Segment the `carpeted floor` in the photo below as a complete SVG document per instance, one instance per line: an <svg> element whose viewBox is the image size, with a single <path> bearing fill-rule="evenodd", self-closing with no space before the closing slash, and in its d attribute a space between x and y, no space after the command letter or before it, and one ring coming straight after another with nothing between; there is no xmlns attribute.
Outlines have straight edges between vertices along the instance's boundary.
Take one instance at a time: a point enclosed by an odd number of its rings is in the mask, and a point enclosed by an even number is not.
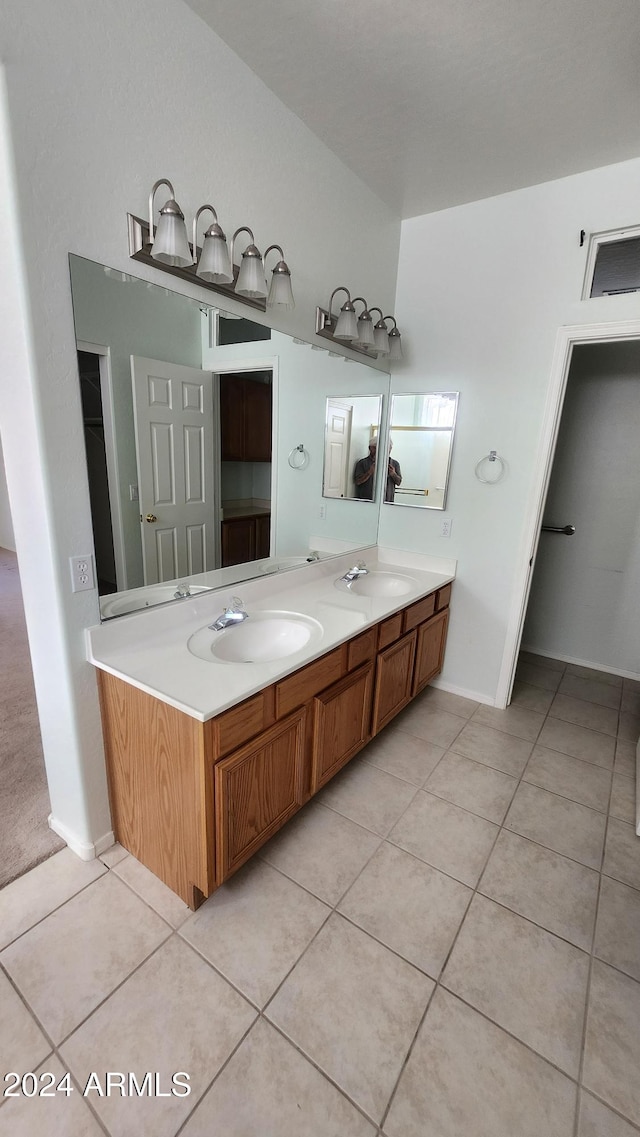
<svg viewBox="0 0 640 1137"><path fill-rule="evenodd" d="M0 888L65 845L49 828L47 822L50 806L43 757L16 555L0 547Z"/></svg>

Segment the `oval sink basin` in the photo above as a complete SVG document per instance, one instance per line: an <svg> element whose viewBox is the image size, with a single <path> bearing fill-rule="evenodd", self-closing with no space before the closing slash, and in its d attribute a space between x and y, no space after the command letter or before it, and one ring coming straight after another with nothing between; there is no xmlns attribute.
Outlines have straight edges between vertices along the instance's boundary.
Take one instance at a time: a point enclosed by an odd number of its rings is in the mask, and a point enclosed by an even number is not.
<svg viewBox="0 0 640 1137"><path fill-rule="evenodd" d="M207 627L200 630L188 639L187 647L191 653L207 661L230 663L266 663L289 657L307 647L312 640L320 640L323 628L316 620L297 613L272 611L252 614L242 623L219 632Z"/></svg>
<svg viewBox="0 0 640 1137"><path fill-rule="evenodd" d="M349 591L361 596L380 597L392 597L406 595L415 587L416 583L413 579L405 576L373 570L365 575L358 577L348 585Z"/></svg>
<svg viewBox="0 0 640 1137"><path fill-rule="evenodd" d="M128 594L122 596L105 597L100 600L101 617L106 618L126 614L171 601L178 598L176 595L178 584L152 586L146 589L137 589L134 595ZM210 586L196 585L190 585L190 595L194 596L211 590Z"/></svg>

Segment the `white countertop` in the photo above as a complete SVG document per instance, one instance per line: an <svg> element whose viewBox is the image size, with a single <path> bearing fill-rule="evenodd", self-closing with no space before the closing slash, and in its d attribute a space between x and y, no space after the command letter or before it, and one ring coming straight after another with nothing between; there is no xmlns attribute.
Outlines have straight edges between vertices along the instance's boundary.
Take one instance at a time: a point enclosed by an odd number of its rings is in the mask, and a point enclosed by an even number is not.
<svg viewBox="0 0 640 1137"><path fill-rule="evenodd" d="M314 660L365 629L447 583L455 578L455 562L406 552L372 547L270 576L204 593L160 607L136 612L86 630L87 658L91 663L203 722L209 719ZM294 612L310 617L322 624L322 635L291 656L268 663L234 663L198 658L187 647L190 636L213 622L230 602L232 595L239 595L248 614L267 611ZM391 597L368 597L337 589L334 582L361 558L370 570L396 572L411 578L415 586L406 595Z"/></svg>

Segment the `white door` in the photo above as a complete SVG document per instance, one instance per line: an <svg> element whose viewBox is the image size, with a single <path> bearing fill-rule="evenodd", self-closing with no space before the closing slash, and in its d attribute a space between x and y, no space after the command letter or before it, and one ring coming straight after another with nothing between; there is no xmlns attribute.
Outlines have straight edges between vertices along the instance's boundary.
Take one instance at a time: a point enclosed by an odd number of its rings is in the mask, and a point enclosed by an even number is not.
<svg viewBox="0 0 640 1137"><path fill-rule="evenodd" d="M214 496L214 455L213 376L211 372L155 360L132 356L131 361L144 575L145 585L189 576L214 568L217 524Z"/></svg>
<svg viewBox="0 0 640 1137"><path fill-rule="evenodd" d="M348 467L351 431L352 407L331 401L327 405L327 421L325 451L323 496L327 497L342 498L348 496L348 485L349 471Z"/></svg>

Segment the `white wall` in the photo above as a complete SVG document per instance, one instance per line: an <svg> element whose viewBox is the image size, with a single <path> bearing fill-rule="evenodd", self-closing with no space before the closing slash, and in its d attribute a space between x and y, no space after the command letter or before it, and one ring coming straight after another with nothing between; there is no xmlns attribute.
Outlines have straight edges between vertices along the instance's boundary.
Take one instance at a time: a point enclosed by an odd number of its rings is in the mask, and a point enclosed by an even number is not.
<svg viewBox="0 0 640 1137"><path fill-rule="evenodd" d="M572 537L543 533L538 551L522 642L529 649L591 666L638 674L640 670L640 430L640 343L581 345L573 353L544 519L551 525L575 524L576 532Z"/></svg>
<svg viewBox="0 0 640 1137"><path fill-rule="evenodd" d="M454 521L451 539L439 537L442 513L382 506L380 544L459 558L443 683L492 701L496 695L508 620L519 600L522 564L530 555L523 542L531 509L541 431L557 331L559 326L640 318L640 295L580 301L587 247L580 248L578 235L640 223L640 160L636 160L403 222L396 308L407 359L392 378L392 391L461 391L446 513ZM473 476L476 463L493 448L508 461L508 475L496 486L483 485Z"/></svg>
<svg viewBox="0 0 640 1137"><path fill-rule="evenodd" d="M13 531L4 464L1 442L0 443L0 548L3 548L15 551L15 539Z"/></svg>
<svg viewBox="0 0 640 1137"><path fill-rule="evenodd" d="M0 180L4 256L0 268L4 338L0 358L0 419L53 812L59 829L88 851L110 830L94 670L84 660L83 628L98 621L97 593L70 594L68 557L91 549L92 541L67 260L69 250L121 270L128 269L125 212L144 214L149 187L160 176L172 178L179 202L189 216L204 201L212 201L227 232L246 222L253 225L259 245L281 242L294 275L297 308L276 320L281 329L310 339L316 303L325 303L334 286L344 282L386 310L392 310L399 230L397 219L265 87L181 0L110 0L106 5L93 0L5 0L0 10L0 40L6 72L11 150L2 121ZM136 264L136 274L161 282L163 274Z"/></svg>

